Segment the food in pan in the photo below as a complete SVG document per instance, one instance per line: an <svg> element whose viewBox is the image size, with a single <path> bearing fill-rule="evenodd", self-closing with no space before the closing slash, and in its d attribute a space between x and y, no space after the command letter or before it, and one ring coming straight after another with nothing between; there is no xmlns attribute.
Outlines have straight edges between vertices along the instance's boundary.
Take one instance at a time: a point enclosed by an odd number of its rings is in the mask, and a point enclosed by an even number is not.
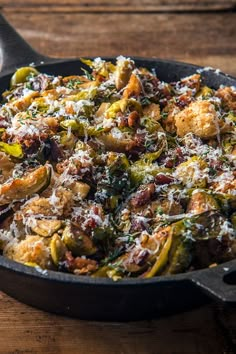
<svg viewBox="0 0 236 354"><path fill-rule="evenodd" d="M170 83L159 80L154 69L137 68L134 61L128 58L118 57L115 64L97 58L92 61L83 59L83 74L64 77L41 73L32 67L19 68L12 77L9 90L4 92L0 109L0 248L3 256L43 271L52 270L96 277L109 277L115 280L127 277L148 278L159 275L174 274L217 265L217 264L236 258L236 88L222 86L216 89L206 86L200 72Z"/></svg>

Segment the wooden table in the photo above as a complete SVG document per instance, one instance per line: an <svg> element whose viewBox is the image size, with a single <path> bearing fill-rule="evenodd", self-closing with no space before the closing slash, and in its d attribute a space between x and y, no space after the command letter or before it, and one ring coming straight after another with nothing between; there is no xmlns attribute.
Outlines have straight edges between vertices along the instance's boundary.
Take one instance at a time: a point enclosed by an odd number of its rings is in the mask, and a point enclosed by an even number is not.
<svg viewBox="0 0 236 354"><path fill-rule="evenodd" d="M94 0L79 1L73 0L1 0L0 7L6 17L35 49L46 55L61 57L124 55L169 58L217 68L236 76L236 0L230 0L159 0L105 0L101 2ZM125 323L100 323L75 320L45 313L22 304L0 292L0 353L5 354L45 353L114 354L222 354L232 354L236 352L236 309L225 309L213 304L185 313L166 318L148 321Z"/></svg>

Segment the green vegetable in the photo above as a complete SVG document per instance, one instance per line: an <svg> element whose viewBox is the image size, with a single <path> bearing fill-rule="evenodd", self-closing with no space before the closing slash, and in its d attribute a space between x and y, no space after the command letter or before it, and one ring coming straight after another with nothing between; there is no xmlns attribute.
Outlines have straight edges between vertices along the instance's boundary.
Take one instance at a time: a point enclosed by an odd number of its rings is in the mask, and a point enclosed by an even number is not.
<svg viewBox="0 0 236 354"><path fill-rule="evenodd" d="M51 237L50 246L51 256L54 264L57 266L58 266L60 262L64 260L67 249L61 238L58 234L54 234L52 238Z"/></svg>
<svg viewBox="0 0 236 354"><path fill-rule="evenodd" d="M124 113L128 108L134 110L136 110L138 113L142 113L142 107L139 102L134 99L128 99L124 98L115 102L106 110L105 115L108 118L112 118L114 119L119 112Z"/></svg>
<svg viewBox="0 0 236 354"><path fill-rule="evenodd" d="M149 271L145 274L145 278L150 278L161 272L168 260L168 254L170 250L172 242L172 238L173 230L170 230L166 241L162 249L160 254L157 257L155 262L150 271Z"/></svg>
<svg viewBox="0 0 236 354"><path fill-rule="evenodd" d="M24 83L30 75L35 76L36 76L39 74L38 70L33 67L22 67L18 69L17 69L13 76L12 77L10 83L11 88L17 85L17 84Z"/></svg>
<svg viewBox="0 0 236 354"><path fill-rule="evenodd" d="M73 225L69 225L65 227L65 228L62 235L62 240L67 247L72 253L74 256L89 255L96 253L97 249L93 244L93 243L90 237L85 234L80 230L74 226Z"/></svg>
<svg viewBox="0 0 236 354"><path fill-rule="evenodd" d="M153 155L149 155L144 154L143 158L137 161L130 166L129 170L130 174L130 178L133 185L137 186L141 184L144 180L146 178L152 179L153 178L159 173L166 173L164 172L170 173L171 171L170 169L163 167L161 167L157 164L153 163L153 164L149 162L150 160L155 159L157 155L158 156L159 152L155 152L157 153L153 153Z"/></svg>
<svg viewBox="0 0 236 354"><path fill-rule="evenodd" d="M76 139L73 133L68 134L66 131L61 131L63 132L59 132L59 134L58 134L60 138L60 144L67 149L73 149L74 145L75 147Z"/></svg>
<svg viewBox="0 0 236 354"><path fill-rule="evenodd" d="M37 234L38 235L44 237L49 237L51 236L61 228L62 224L63 223L59 220L53 220L55 219L50 220L44 219L40 219L42 220L37 220L35 221L35 225L31 226L31 230Z"/></svg>
<svg viewBox="0 0 236 354"><path fill-rule="evenodd" d="M12 144L8 144L3 142L0 142L0 151L2 151L6 153L11 156L18 158L22 158L24 155L21 145L17 143Z"/></svg>
<svg viewBox="0 0 236 354"><path fill-rule="evenodd" d="M120 153L110 152L109 155L103 178L100 179L97 184L97 191L95 194L95 200L99 201L104 205L106 209L114 210L118 205L121 200L126 197L130 187L130 177L128 169L129 167L129 162L127 158L124 154Z"/></svg>
<svg viewBox="0 0 236 354"><path fill-rule="evenodd" d="M102 132L103 131L95 126L92 126L88 121L84 119L85 120L79 119L81 120L75 120L69 119L71 120L65 120L60 123L60 125L62 128L67 130L69 128L80 136L97 136L101 134Z"/></svg>
<svg viewBox="0 0 236 354"><path fill-rule="evenodd" d="M148 116L148 117L145 116L141 118L141 125L145 127L148 132L148 133L152 134L153 133L160 132L164 132L164 131L162 127L158 121L155 118L151 117ZM164 137L164 134L163 135Z"/></svg>

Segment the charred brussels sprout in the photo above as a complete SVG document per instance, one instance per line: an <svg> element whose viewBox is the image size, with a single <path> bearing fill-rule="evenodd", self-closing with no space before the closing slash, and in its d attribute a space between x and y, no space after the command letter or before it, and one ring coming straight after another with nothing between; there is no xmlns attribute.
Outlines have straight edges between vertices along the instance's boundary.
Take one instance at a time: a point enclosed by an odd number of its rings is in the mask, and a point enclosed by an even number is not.
<svg viewBox="0 0 236 354"><path fill-rule="evenodd" d="M126 156L123 154L114 153L110 152L108 156L107 163L102 178L98 180L97 185L97 190L95 194L95 200L102 203L106 208L111 209L115 209L120 201L124 198L130 187L130 177L128 167L129 169L129 162Z"/></svg>
<svg viewBox="0 0 236 354"><path fill-rule="evenodd" d="M58 220L53 220L55 219L50 220L46 219L42 219L40 220L35 220L35 225L33 226L31 226L32 231L39 235L40 236L45 237L49 237L51 236L60 229L62 225L62 221Z"/></svg>
<svg viewBox="0 0 236 354"><path fill-rule="evenodd" d="M0 205L8 204L14 200L20 200L46 189L50 182L51 170L49 166L45 165L40 167L33 171L28 173L21 178L13 180L0 186Z"/></svg>
<svg viewBox="0 0 236 354"><path fill-rule="evenodd" d="M92 239L87 235L77 228L71 224L66 226L64 230L62 235L62 239L64 243L74 256L78 256L85 255L87 256L92 255L96 253L97 249L93 243Z"/></svg>
<svg viewBox="0 0 236 354"><path fill-rule="evenodd" d="M205 192L195 192L197 193L193 193L190 199L187 209L188 212L194 214L200 214L210 210L219 210L219 206L217 202L212 195L208 194Z"/></svg>

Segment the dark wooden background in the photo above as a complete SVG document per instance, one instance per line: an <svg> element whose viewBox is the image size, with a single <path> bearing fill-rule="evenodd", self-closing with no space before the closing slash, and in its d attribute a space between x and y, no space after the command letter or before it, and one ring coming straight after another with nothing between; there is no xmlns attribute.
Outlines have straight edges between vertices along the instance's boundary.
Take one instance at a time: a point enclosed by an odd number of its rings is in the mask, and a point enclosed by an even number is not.
<svg viewBox="0 0 236 354"><path fill-rule="evenodd" d="M100 56L121 54L125 55L146 56L175 59L205 66L213 66L236 76L236 12L236 0L230 0L106 0L100 1L94 0L1 0L0 5L7 18L32 45L37 50L47 55L63 57L84 56Z"/></svg>
<svg viewBox="0 0 236 354"><path fill-rule="evenodd" d="M121 0L85 1L69 0L0 0L0 10L25 39L38 51L48 56L65 57L128 55L167 58L218 68L236 77L236 0ZM75 320L45 313L22 304L0 292L0 354L50 353L55 354L171 354L236 354L236 309L225 309L215 303L190 312L151 321L124 323L101 323Z"/></svg>

